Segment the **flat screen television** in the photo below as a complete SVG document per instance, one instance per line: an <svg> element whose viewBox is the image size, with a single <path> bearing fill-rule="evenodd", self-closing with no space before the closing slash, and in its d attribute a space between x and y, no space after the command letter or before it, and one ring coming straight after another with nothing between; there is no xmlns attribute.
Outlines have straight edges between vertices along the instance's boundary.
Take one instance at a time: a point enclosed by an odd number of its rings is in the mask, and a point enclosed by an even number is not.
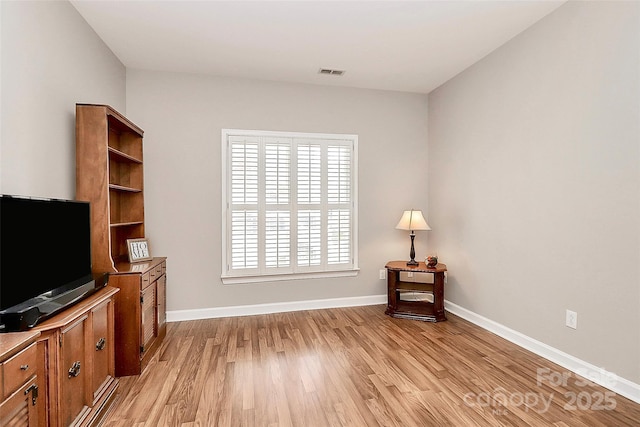
<svg viewBox="0 0 640 427"><path fill-rule="evenodd" d="M0 331L12 331L28 329L39 322L88 296L106 284L106 275L96 280L92 274L90 224L90 206L88 202L53 199L45 199L0 195Z"/></svg>

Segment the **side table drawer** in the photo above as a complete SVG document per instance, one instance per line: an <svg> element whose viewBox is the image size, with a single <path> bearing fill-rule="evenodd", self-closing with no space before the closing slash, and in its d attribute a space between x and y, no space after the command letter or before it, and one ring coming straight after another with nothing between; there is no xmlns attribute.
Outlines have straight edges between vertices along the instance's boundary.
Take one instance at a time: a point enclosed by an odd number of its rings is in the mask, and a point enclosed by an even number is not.
<svg viewBox="0 0 640 427"><path fill-rule="evenodd" d="M25 383L28 379L36 374L37 348L35 343L34 343L11 358L6 361L2 366L4 379L4 383L3 392L4 396L8 396Z"/></svg>

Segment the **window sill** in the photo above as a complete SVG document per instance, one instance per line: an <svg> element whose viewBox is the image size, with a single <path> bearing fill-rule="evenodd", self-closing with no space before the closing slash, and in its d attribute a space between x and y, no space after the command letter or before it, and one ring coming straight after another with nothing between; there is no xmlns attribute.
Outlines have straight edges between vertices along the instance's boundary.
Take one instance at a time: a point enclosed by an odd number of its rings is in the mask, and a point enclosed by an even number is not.
<svg viewBox="0 0 640 427"><path fill-rule="evenodd" d="M225 275L221 276L222 283L226 285L254 283L268 282L312 279L346 277L355 277L359 272L359 268L353 268L355 269L318 272L282 274L263 275L235 276Z"/></svg>

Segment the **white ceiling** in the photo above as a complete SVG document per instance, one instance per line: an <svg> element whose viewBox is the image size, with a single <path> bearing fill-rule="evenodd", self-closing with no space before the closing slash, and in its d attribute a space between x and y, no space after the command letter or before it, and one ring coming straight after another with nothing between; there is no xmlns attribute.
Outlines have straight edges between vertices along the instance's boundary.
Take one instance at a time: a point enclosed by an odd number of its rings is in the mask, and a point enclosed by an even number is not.
<svg viewBox="0 0 640 427"><path fill-rule="evenodd" d="M127 68L195 73L292 82L428 93L518 34L561 5L563 1L302 1L99 1L71 0L74 6ZM342 77L318 75L319 68L333 68L347 71Z"/></svg>

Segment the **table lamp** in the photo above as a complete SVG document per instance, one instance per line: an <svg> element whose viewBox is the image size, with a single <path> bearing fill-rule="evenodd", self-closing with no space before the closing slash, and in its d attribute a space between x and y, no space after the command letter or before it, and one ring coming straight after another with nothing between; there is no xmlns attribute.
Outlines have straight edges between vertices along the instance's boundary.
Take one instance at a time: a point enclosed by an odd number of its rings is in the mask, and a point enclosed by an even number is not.
<svg viewBox="0 0 640 427"><path fill-rule="evenodd" d="M417 266L418 262L415 259L415 251L414 246L415 230L431 230L424 218L421 210L415 210L411 209L404 212L399 222L396 227L396 229L406 230L410 231L411 244L410 255L410 261L407 262L407 266Z"/></svg>

